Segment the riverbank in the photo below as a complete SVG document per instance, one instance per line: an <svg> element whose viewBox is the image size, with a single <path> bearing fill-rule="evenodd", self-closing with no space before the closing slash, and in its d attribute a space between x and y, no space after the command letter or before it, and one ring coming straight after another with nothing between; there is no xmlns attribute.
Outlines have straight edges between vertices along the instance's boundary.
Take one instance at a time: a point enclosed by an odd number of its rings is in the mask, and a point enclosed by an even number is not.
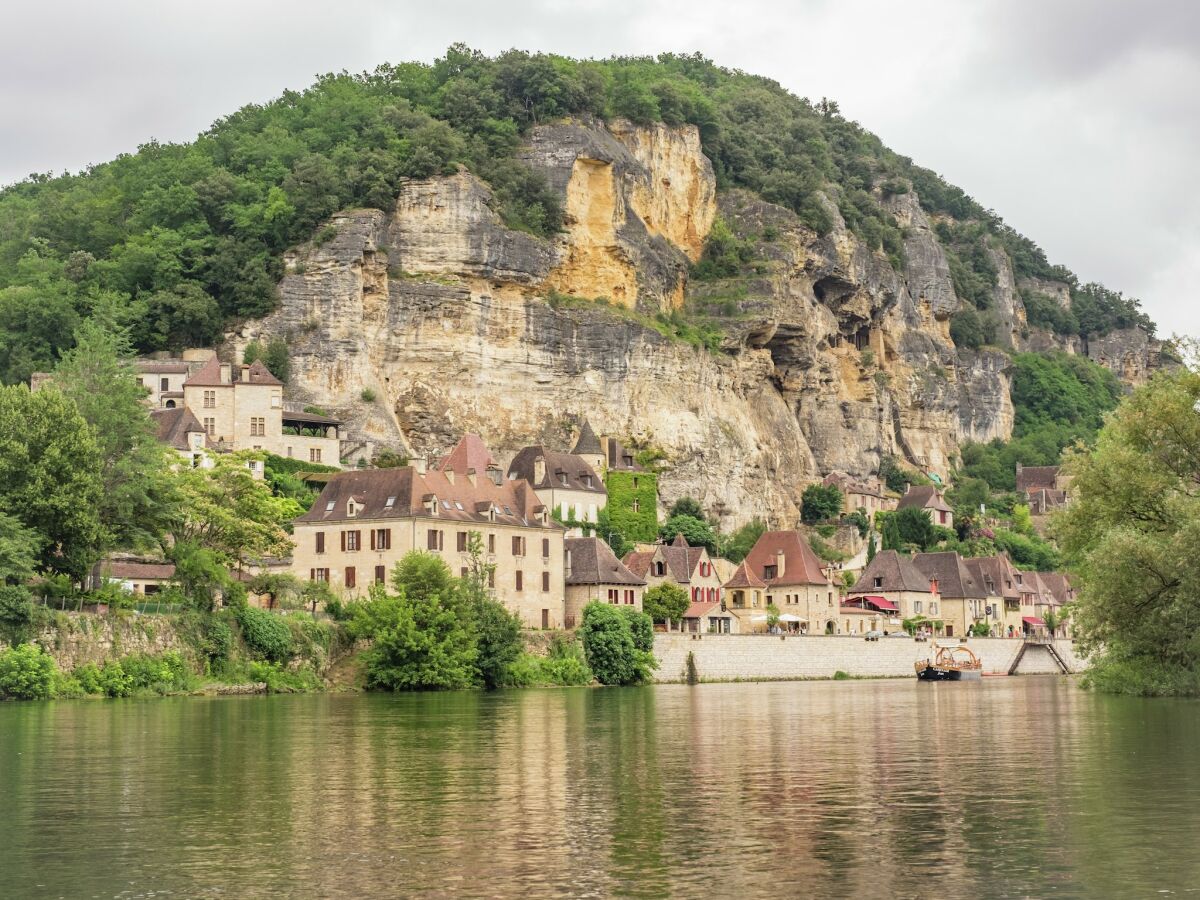
<svg viewBox="0 0 1200 900"><path fill-rule="evenodd" d="M718 635L658 634L655 639L654 653L660 664L654 679L659 683L819 680L838 677L865 678L913 677L915 661L927 658L932 644L907 638L887 638L868 642L861 637L845 636ZM1062 670L1045 646L1027 645L1021 639L973 638L964 643L980 658L985 674L1062 674ZM1054 641L1054 646L1070 671L1078 672L1086 668L1086 661L1076 655L1073 641Z"/></svg>

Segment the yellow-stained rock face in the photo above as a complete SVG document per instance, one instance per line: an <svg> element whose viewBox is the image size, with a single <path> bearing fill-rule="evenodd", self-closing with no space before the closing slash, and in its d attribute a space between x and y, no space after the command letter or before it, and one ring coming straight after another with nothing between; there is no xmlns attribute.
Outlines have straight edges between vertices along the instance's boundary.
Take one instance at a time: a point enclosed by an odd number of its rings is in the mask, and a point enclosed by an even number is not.
<svg viewBox="0 0 1200 900"><path fill-rule="evenodd" d="M565 261L551 272L545 282L546 287L563 293L586 298L605 297L619 305L631 308L637 305L638 289L636 270L618 241L617 228L624 223L624 206L614 185L614 171L612 163L578 156L574 162L566 193L567 252Z"/></svg>

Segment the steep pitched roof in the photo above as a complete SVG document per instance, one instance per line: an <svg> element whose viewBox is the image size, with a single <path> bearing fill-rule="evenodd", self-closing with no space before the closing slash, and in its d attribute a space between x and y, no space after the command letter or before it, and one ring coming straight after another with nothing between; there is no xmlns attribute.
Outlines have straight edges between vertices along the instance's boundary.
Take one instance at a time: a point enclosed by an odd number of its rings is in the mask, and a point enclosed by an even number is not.
<svg viewBox="0 0 1200 900"><path fill-rule="evenodd" d="M204 364L185 380L185 386L200 386L204 387L225 385L229 383L222 381L221 365L215 353Z"/></svg>
<svg viewBox="0 0 1200 900"><path fill-rule="evenodd" d="M766 585L764 581L754 574L747 564L746 560L743 560L730 578L722 586L726 589L765 589Z"/></svg>
<svg viewBox="0 0 1200 900"><path fill-rule="evenodd" d="M508 477L527 480L535 489L558 488L600 494L606 493L603 482L587 462L576 453L562 453L539 445L522 448L509 465ZM539 458L544 460L545 466L540 480L535 478L537 471L536 463Z"/></svg>
<svg viewBox="0 0 1200 900"><path fill-rule="evenodd" d="M1042 466L1040 467L1019 467L1016 476L1016 488L1018 492L1022 493L1032 490L1043 488L1052 490L1056 488L1056 481L1060 468L1059 466Z"/></svg>
<svg viewBox="0 0 1200 900"><path fill-rule="evenodd" d="M885 550L879 552L864 569L859 579L849 591L849 595L877 593L881 591L903 591L931 593L930 578L918 569L912 561L893 550ZM875 585L875 579L881 579L881 584Z"/></svg>
<svg viewBox="0 0 1200 900"><path fill-rule="evenodd" d="M243 374L242 381L254 384L280 386L284 383L274 376L266 367L261 360L255 360L248 368L243 370Z"/></svg>
<svg viewBox="0 0 1200 900"><path fill-rule="evenodd" d="M1052 594L1059 605L1067 604L1072 597L1073 589L1069 576L1062 573L1051 572L1047 573L1038 573L1043 584Z"/></svg>
<svg viewBox="0 0 1200 900"><path fill-rule="evenodd" d="M636 575L644 578L649 571L652 562L658 550L640 551L635 551L628 552L622 562L631 571Z"/></svg>
<svg viewBox="0 0 1200 900"><path fill-rule="evenodd" d="M921 485L919 486L911 486L899 502L898 508L903 509L913 507L924 509L931 509L942 512L952 512L951 508L946 504L944 499L936 487L932 485Z"/></svg>
<svg viewBox="0 0 1200 900"><path fill-rule="evenodd" d="M475 477L475 484L465 475L449 478L443 471L432 471L420 475L413 466L386 469L345 471L332 474L309 512L294 521L306 523L418 517L435 518L428 510L427 502L437 499L437 520L490 523L489 508L495 508L495 522L526 527L561 528L557 523L541 524L539 514L545 508L527 482L502 480L499 486L483 475ZM352 497L361 507L354 518L348 517L347 504Z"/></svg>
<svg viewBox="0 0 1200 900"><path fill-rule="evenodd" d="M815 584L826 585L830 583L823 571L822 564L804 536L796 530L764 532L759 538L744 561L768 586L802 584ZM781 551L784 559L783 573L773 578L766 578L765 567L777 565L777 558Z"/></svg>
<svg viewBox="0 0 1200 900"><path fill-rule="evenodd" d="M1006 554L1001 553L988 557L976 558L965 560L966 564L983 590L990 596L998 596L1008 600L1019 600L1019 592L1015 577L1015 572Z"/></svg>
<svg viewBox="0 0 1200 900"><path fill-rule="evenodd" d="M599 439L592 428L589 421L585 419L581 427L580 434L571 451L572 454L581 455L604 455Z"/></svg>
<svg viewBox="0 0 1200 900"><path fill-rule="evenodd" d="M178 450L188 450L192 449L187 437L189 433L205 433L204 427L188 407L179 407L171 409L150 410L151 419L156 423L158 441Z"/></svg>
<svg viewBox="0 0 1200 900"><path fill-rule="evenodd" d="M564 581L569 585L643 585L647 583L618 560L607 543L595 537L565 539L565 550L570 560L570 573Z"/></svg>
<svg viewBox="0 0 1200 900"><path fill-rule="evenodd" d="M606 449L606 465L609 470L618 471L643 471L642 467L636 463L632 452L628 450L618 441L614 438L608 438Z"/></svg>
<svg viewBox="0 0 1200 900"><path fill-rule="evenodd" d="M938 580L939 592L942 597L955 598L980 599L986 598L987 592L981 581L977 581L957 552L941 552L916 554L911 561L926 577Z"/></svg>
<svg viewBox="0 0 1200 900"><path fill-rule="evenodd" d="M494 458L480 436L474 433L466 433L448 455L442 459L437 468L441 471L452 471L459 474L464 474L471 468L481 477L490 466L497 466Z"/></svg>

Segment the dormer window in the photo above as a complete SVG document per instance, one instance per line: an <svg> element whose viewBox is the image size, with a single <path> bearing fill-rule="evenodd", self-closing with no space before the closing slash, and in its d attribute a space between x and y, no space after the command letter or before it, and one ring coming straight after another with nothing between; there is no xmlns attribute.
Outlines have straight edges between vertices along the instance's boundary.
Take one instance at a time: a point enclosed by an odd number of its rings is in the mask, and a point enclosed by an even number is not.
<svg viewBox="0 0 1200 900"><path fill-rule="evenodd" d="M395 503L396 497L394 496L390 496L386 498L385 504L385 508L389 509L393 508Z"/></svg>
<svg viewBox="0 0 1200 900"><path fill-rule="evenodd" d="M356 517L358 510L358 506L352 497L347 503L347 515L350 519Z"/></svg>
<svg viewBox="0 0 1200 900"><path fill-rule="evenodd" d="M333 511L336 504L333 500L327 502L325 511L328 513Z"/></svg>
<svg viewBox="0 0 1200 900"><path fill-rule="evenodd" d="M585 486L589 488L592 487L592 479L590 475L585 474L582 479Z"/></svg>
<svg viewBox="0 0 1200 900"><path fill-rule="evenodd" d="M455 505L456 509L460 511L465 511L463 506L461 502L456 501L454 505Z"/></svg>
<svg viewBox="0 0 1200 900"><path fill-rule="evenodd" d="M511 516L512 514L511 510L507 505L503 507L504 514L507 516Z"/></svg>
<svg viewBox="0 0 1200 900"><path fill-rule="evenodd" d="M879 589L883 588L883 581L882 577L874 577L873 584L874 588Z"/></svg>
<svg viewBox="0 0 1200 900"><path fill-rule="evenodd" d="M566 472L562 472L560 475L560 482L563 487L567 486L568 482L568 476Z"/></svg>

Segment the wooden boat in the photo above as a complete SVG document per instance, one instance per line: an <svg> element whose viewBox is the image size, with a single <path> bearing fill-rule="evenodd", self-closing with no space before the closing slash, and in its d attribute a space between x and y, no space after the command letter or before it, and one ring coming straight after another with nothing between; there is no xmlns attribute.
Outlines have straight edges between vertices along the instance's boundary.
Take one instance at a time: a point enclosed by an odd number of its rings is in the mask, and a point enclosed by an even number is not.
<svg viewBox="0 0 1200 900"><path fill-rule="evenodd" d="M982 675L982 664L976 655L966 646L944 647L934 644L932 648L936 652L931 660L921 660L914 663L917 679L924 681L952 681L980 679Z"/></svg>

